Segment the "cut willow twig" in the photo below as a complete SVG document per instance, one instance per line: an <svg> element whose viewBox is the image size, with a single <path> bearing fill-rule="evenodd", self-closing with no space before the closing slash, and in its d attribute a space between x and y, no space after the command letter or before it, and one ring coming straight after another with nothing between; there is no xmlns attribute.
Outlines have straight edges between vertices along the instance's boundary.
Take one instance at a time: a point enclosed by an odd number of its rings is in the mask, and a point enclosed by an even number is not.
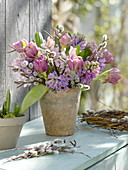
<svg viewBox="0 0 128 170"><path fill-rule="evenodd" d="M81 123L82 122L86 121L89 125L93 125L93 127L101 128L114 131L128 131L128 112L116 110L111 110L107 111L103 110L103 111L96 112L92 114L91 112L85 113L83 113L83 115L81 119Z"/></svg>
<svg viewBox="0 0 128 170"><path fill-rule="evenodd" d="M52 35L50 34L45 30L43 30L44 32L52 38Z"/></svg>
<svg viewBox="0 0 128 170"><path fill-rule="evenodd" d="M7 162L19 159L24 159L38 157L43 156L48 154L52 154L69 153L77 153L82 154L89 158L91 158L90 156L82 152L77 152L77 151L78 146L77 148L76 143L75 139L74 141L69 141L69 145L66 141L67 140L58 139L53 140L55 141L47 141L40 144L36 144L38 145L33 147L26 149L28 148L18 148L13 150L17 150L21 149L25 150L24 153L20 154L19 155L10 157L11 158L6 159L4 163L8 163ZM6 151L10 151L12 150L8 150ZM5 150L4 152L6 152Z"/></svg>

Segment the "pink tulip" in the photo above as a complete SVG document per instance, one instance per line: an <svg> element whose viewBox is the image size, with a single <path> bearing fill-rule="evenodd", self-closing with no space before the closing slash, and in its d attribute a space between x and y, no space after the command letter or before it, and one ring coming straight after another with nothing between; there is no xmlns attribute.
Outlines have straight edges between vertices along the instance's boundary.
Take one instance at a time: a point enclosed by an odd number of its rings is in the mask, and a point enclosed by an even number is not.
<svg viewBox="0 0 128 170"><path fill-rule="evenodd" d="M121 78L120 73L119 75L120 71L120 70L116 68L110 68L112 69L109 73L108 71L108 76L104 83L106 83L109 82L107 83L117 84L119 79Z"/></svg>
<svg viewBox="0 0 128 170"><path fill-rule="evenodd" d="M25 46L28 44L27 40L23 39L23 40L13 43L13 47L14 47L16 51L20 53L24 51Z"/></svg>
<svg viewBox="0 0 128 170"><path fill-rule="evenodd" d="M38 51L36 45L32 42L31 42L25 47L24 51L27 56L31 58L34 58L38 53Z"/></svg>
<svg viewBox="0 0 128 170"><path fill-rule="evenodd" d="M40 73L45 72L48 68L48 64L46 60L46 56L42 55L41 56L36 58L34 61L34 67L35 71L40 72Z"/></svg>
<svg viewBox="0 0 128 170"><path fill-rule="evenodd" d="M103 53L103 57L101 58L105 58L106 62L105 60L105 64L109 64L113 62L114 62L114 57L113 59L112 55L109 50L105 49L101 52Z"/></svg>
<svg viewBox="0 0 128 170"><path fill-rule="evenodd" d="M67 34L69 33L65 33L59 40L60 44L64 46L68 46L71 45L72 41L71 42L71 37Z"/></svg>
<svg viewBox="0 0 128 170"><path fill-rule="evenodd" d="M68 65L69 69L73 71L77 71L81 69L83 66L83 61L82 57L78 56L77 56L73 54L74 55L71 55L69 60L68 61Z"/></svg>

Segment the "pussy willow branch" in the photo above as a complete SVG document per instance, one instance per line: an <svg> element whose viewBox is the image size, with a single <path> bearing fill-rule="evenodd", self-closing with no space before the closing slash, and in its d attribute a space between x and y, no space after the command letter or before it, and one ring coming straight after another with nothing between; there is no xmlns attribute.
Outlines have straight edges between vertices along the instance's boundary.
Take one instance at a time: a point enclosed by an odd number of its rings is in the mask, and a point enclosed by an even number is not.
<svg viewBox="0 0 128 170"><path fill-rule="evenodd" d="M16 49L10 45L8 46L14 50L10 51L4 51L7 53L11 53L15 51L16 51Z"/></svg>
<svg viewBox="0 0 128 170"><path fill-rule="evenodd" d="M61 47L59 42L59 38L62 36L57 35L60 33L53 27L51 28L54 30L55 34L55 36L58 40L59 52L61 52Z"/></svg>
<svg viewBox="0 0 128 170"><path fill-rule="evenodd" d="M57 59L63 62L63 63L67 63L61 58L57 57L52 59L55 60ZM51 56L51 58L52 58L52 57Z"/></svg>
<svg viewBox="0 0 128 170"><path fill-rule="evenodd" d="M1 150L0 153L3 153L11 151L20 150L33 149L31 148L27 148L23 147L25 148L16 148L4 150Z"/></svg>
<svg viewBox="0 0 128 170"><path fill-rule="evenodd" d="M102 42L98 47L98 48L94 53L91 58L92 61L99 50L100 51L104 45L103 42L104 44L104 42L109 40L109 38L107 38L107 40L102 41Z"/></svg>
<svg viewBox="0 0 128 170"><path fill-rule="evenodd" d="M55 69L59 77L59 75L60 75L55 63L56 62L53 62Z"/></svg>
<svg viewBox="0 0 128 170"><path fill-rule="evenodd" d="M45 30L43 30L44 32L52 38L52 35L50 34Z"/></svg>
<svg viewBox="0 0 128 170"><path fill-rule="evenodd" d="M20 81L16 81L13 83L20 84L16 87L18 88L24 85L25 84L27 84L37 82L40 84L45 85L44 83L39 82L35 80L33 81L26 82Z"/></svg>
<svg viewBox="0 0 128 170"><path fill-rule="evenodd" d="M17 50L13 50L11 51L4 51L7 53L11 53Z"/></svg>
<svg viewBox="0 0 128 170"><path fill-rule="evenodd" d="M110 108L114 110L115 109L111 107L113 106L107 105L104 103L98 100L97 99L98 102L105 106Z"/></svg>

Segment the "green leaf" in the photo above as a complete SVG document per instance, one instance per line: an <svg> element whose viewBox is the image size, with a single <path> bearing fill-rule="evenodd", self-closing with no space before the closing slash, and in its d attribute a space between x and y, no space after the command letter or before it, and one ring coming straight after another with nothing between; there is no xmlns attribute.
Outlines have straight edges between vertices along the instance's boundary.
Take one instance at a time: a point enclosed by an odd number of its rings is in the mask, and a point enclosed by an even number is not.
<svg viewBox="0 0 128 170"><path fill-rule="evenodd" d="M108 69L110 70L105 71L97 76L94 80L99 80L102 76L106 76L108 72L109 72L113 69Z"/></svg>
<svg viewBox="0 0 128 170"><path fill-rule="evenodd" d="M13 112L15 117L19 117L18 116L20 112L20 106L15 103L14 106Z"/></svg>
<svg viewBox="0 0 128 170"><path fill-rule="evenodd" d="M3 118L4 116L2 110L0 110L0 118Z"/></svg>
<svg viewBox="0 0 128 170"><path fill-rule="evenodd" d="M32 42L36 43L34 39L32 39Z"/></svg>
<svg viewBox="0 0 128 170"><path fill-rule="evenodd" d="M65 54L66 52L66 55L70 55L69 54L70 47L67 47L66 50Z"/></svg>
<svg viewBox="0 0 128 170"><path fill-rule="evenodd" d="M15 118L14 114L13 113L9 113L9 114L3 116L3 118Z"/></svg>
<svg viewBox="0 0 128 170"><path fill-rule="evenodd" d="M46 71L44 72L39 74L40 77L45 79L47 82L47 76Z"/></svg>
<svg viewBox="0 0 128 170"><path fill-rule="evenodd" d="M3 104L2 111L3 115L6 115L7 111L6 113L6 102L5 100Z"/></svg>
<svg viewBox="0 0 128 170"><path fill-rule="evenodd" d="M84 50L79 53L79 55L84 59L82 60L86 61L86 59L90 54L91 52L90 47L86 47Z"/></svg>
<svg viewBox="0 0 128 170"><path fill-rule="evenodd" d="M68 32L68 35L71 37L72 36L70 32Z"/></svg>
<svg viewBox="0 0 128 170"><path fill-rule="evenodd" d="M10 108L11 96L10 90L7 91L6 100L6 113L9 113L10 112Z"/></svg>
<svg viewBox="0 0 128 170"><path fill-rule="evenodd" d="M28 108L39 100L41 99L41 98L49 89L44 85L39 84L39 85L36 86L31 89L25 97L22 104L21 109L21 113L27 112L26 111Z"/></svg>
<svg viewBox="0 0 128 170"><path fill-rule="evenodd" d="M38 33L35 33L35 40L38 47L40 47L40 46L43 42L43 37L41 33L40 32L36 32Z"/></svg>
<svg viewBox="0 0 128 170"><path fill-rule="evenodd" d="M80 51L80 46L78 44L76 47L75 45L76 51L76 55L79 55Z"/></svg>

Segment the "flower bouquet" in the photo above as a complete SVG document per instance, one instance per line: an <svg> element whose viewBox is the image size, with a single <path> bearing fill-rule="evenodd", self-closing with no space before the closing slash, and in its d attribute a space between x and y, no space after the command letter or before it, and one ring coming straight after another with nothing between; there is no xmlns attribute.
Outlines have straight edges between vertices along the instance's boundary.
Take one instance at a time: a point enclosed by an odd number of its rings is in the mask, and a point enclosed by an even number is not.
<svg viewBox="0 0 128 170"><path fill-rule="evenodd" d="M69 111L73 106L77 113L79 102L80 90L85 90L89 89L89 85L92 80L96 80L100 79L105 83L109 82L110 83L116 84L120 78L120 73L119 69L115 68L111 68L103 72L106 64L111 64L114 60L110 51L106 49L108 39L107 35L103 35L102 40L102 44L98 45L94 42L90 42L88 43L84 35L78 33L71 35L71 33L64 32L63 26L57 24L57 28L53 28L54 35L50 35L49 33L45 31L48 35L47 40L44 40L42 35L40 32L35 34L35 38L32 42L28 42L24 39L13 44L13 50L20 54L17 58L15 58L12 64L12 70L16 72L18 80L14 82L19 86L29 86L33 84L36 85L29 92L24 99L22 106L22 112L25 112L28 108L30 106L42 98L43 100L48 93L52 94L52 97L47 98L47 102L43 102L42 108L45 108L45 104L49 103L46 108L47 108L51 105L55 105L58 99L59 107L60 107L62 100L56 96L64 96L63 93L67 92L75 91L74 99L76 98L75 104L78 107L75 107L71 103ZM68 100L70 95L64 97L63 101L67 99L68 103L73 99ZM62 107L60 111L65 110L68 105L66 102L66 106ZM50 103L50 98L54 101ZM70 119L68 114L66 119ZM51 119L52 112L49 118ZM47 112L45 109L43 112Z"/></svg>

